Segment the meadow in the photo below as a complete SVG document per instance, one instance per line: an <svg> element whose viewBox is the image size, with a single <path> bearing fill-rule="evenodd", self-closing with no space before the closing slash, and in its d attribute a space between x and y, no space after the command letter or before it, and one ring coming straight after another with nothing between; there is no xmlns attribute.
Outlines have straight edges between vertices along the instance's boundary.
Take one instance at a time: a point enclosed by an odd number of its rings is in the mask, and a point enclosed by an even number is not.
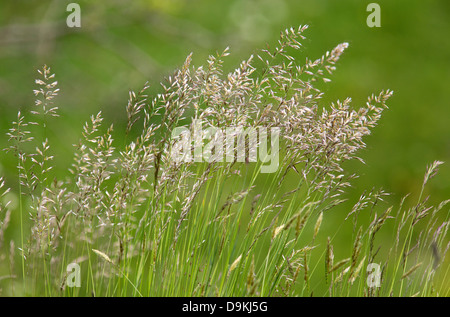
<svg viewBox="0 0 450 317"><path fill-rule="evenodd" d="M208 5L199 1L188 7L181 1L140 1L126 10L117 2L104 11L94 5L81 7L87 12L80 29L58 34L52 23L61 27L62 6L40 4L49 25L42 28L37 46L21 43L20 27L7 26L0 31L18 36L3 36L1 83L3 140L0 216L0 294L4 296L448 296L449 168L443 162L448 156L448 128L442 120L449 109L442 107L443 82L412 78L404 67L399 75L391 65L396 52L440 74L439 60L449 51L436 52L434 65L429 60L430 48L408 57L393 36L403 37L408 21L399 22L388 15L399 8L380 1L384 13L383 26L377 30L365 27L366 6L345 4L338 8L326 2L304 2L303 20L313 20L313 24L282 28L282 24L298 22L299 13L289 15L299 4L283 0L277 9L264 1L258 12L267 22L249 21L243 13L252 11L241 3ZM196 121L213 131L234 127L265 131L280 131L263 140L231 131L232 143L225 143L215 135L202 136L210 143L208 157L226 153L226 160L191 159L206 154L173 134L177 129L196 136ZM220 49L197 49L192 43L205 46L210 35L229 32L212 17L227 9L239 36L219 39ZM339 34L323 30L329 26L322 18L345 9L341 17L356 17L348 26L335 16ZM144 26L155 25L168 34L158 39ZM277 159L277 169L264 170L269 156ZM14 13L5 19L8 5L4 4L3 21L14 21ZM346 29L354 40L338 41ZM412 1L407 10L414 13L421 5ZM358 22L366 28L363 34L354 33ZM35 59L24 58L31 46ZM252 153L251 144L267 150ZM333 41L331 48L322 50L323 43ZM116 25L118 14L128 16ZM177 159L181 146L185 160ZM427 5L434 14L439 6ZM414 118L414 129L410 129L409 119ZM425 83L427 89L413 89ZM177 48L177 38L185 41ZM251 24L262 29L245 28ZM210 9L203 15L200 8Z"/></svg>

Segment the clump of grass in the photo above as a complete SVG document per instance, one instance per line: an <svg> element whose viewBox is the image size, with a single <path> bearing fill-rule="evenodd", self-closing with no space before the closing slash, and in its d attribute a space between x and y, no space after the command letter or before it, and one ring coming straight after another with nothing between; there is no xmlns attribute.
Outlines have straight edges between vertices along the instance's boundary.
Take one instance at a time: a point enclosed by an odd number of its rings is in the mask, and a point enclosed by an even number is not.
<svg viewBox="0 0 450 317"><path fill-rule="evenodd" d="M192 67L190 54L182 67L163 83L161 93L153 97L147 95L148 85L138 92L130 92L126 110L125 146L119 146L113 141L114 128L105 125L102 113L94 114L83 128L81 138L74 151L74 162L67 179L57 179L52 170L52 148L46 132L59 109L52 104L59 91L48 66L43 68L36 83L36 108L29 114L20 113L8 134L12 145L7 149L17 157L17 183L19 202L17 210L0 204L0 248L3 258L10 253L11 276L16 275L7 288L4 278L0 283L4 291L21 290L21 295L72 296L267 296L354 295L365 296L442 295L449 290L436 288L433 278L442 265L448 249L448 201L429 207L422 191L415 206L405 210L402 204L395 214L392 207L379 211L385 192L373 190L365 193L349 212L346 220L352 219L354 242L347 258L336 257L335 232L322 232L334 208L345 201L343 194L355 176L347 173L342 166L346 160L359 160L357 152L365 147L364 138L378 122L392 92L388 90L370 96L364 107L352 108L350 98L327 105L322 102L321 85L327 83L348 43L341 43L318 59L300 62L292 55L301 49L306 26L284 30L275 48L268 48L242 62L234 72L223 75L223 61L229 53L229 49L209 58L205 66ZM236 154L231 162L179 162L170 154L177 142L172 136L173 128L182 127L193 133L195 120L202 120L206 127L280 128L280 150L279 168L272 174L261 174L262 162L240 162ZM12 211L20 213L19 261L14 261L14 241L7 250L2 238ZM395 231L387 251L377 247L377 233L389 223L395 223ZM366 284L368 263L380 263L380 287L373 287ZM74 263L80 266L81 287L69 287L67 266ZM441 162L434 162L427 171L422 187L434 176ZM360 214L370 210L371 222L361 223ZM35 140L34 135L43 135L42 140ZM21 263L20 268L13 268L13 263Z"/></svg>

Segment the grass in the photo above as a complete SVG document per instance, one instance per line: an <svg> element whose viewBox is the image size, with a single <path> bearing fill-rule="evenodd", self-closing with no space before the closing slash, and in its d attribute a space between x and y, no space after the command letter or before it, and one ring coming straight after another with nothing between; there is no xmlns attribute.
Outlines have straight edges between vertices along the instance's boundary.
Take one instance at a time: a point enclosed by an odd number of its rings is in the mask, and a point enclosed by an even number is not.
<svg viewBox="0 0 450 317"><path fill-rule="evenodd" d="M10 146L6 150L17 158L17 179L11 187L16 188L19 203L16 209L5 200L0 210L0 252L4 263L8 262L8 270L0 279L2 294L10 296L376 296L448 296L446 257L448 249L448 201L432 206L424 190L442 162L433 162L426 171L421 194L410 204L407 197L396 207L385 206L383 199L387 194L382 190L370 189L363 193L340 225L326 226L331 212L345 201L344 194L356 175L348 174L343 167L344 161L359 160L358 151L365 147L364 139L378 123L392 93L389 89L370 96L365 106L353 109L350 98L328 105L322 103L322 87L328 83L338 61L348 44L343 42L319 58L301 63L290 54L301 49L306 26L283 31L276 47L266 49L242 62L234 72L224 75L222 69L229 49L210 57L205 66L193 67L189 55L183 66L163 83L161 93L153 97L147 96L148 84L139 92L130 92L126 108L127 120L123 144L115 144L113 127L105 124L101 113L92 116L84 126L79 143L75 145L73 166L65 177L56 177L52 167L53 153L46 129L59 114L53 103L60 90L49 67L44 66L36 83L36 107L28 114L19 113L9 132ZM265 156L254 162L249 159L250 137L244 138L247 150L244 161L212 137L212 154L223 150L232 156L231 162L179 161L172 155L181 143L172 134L175 128L183 127L193 134L195 120L201 120L206 127L224 128L229 127L280 129L279 151L272 149L269 155L279 157L279 165L274 173L262 173ZM20 241L11 240L9 246L3 240L12 211L20 214ZM351 233L353 243L345 250L336 250L333 243L340 229ZM391 233L390 244L380 243L377 238L380 233ZM72 271L73 263L79 266L79 276ZM368 279L380 282L375 286L367 284ZM1 182L3 188L14 179Z"/></svg>

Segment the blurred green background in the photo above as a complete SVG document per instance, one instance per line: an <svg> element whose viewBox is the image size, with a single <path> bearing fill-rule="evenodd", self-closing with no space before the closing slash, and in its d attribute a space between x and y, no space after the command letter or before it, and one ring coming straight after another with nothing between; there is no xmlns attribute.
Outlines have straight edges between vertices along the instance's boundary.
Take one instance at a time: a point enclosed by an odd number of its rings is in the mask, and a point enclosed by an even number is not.
<svg viewBox="0 0 450 317"><path fill-rule="evenodd" d="M147 80L152 84L152 91L157 92L161 80L182 64L188 54L193 51L195 67L204 64L207 56L230 46L232 54L226 59L225 70L232 70L238 63L269 43L275 43L281 30L287 27L308 24L301 62L306 57L317 58L341 42L349 42L350 46L340 61L331 83L325 86L325 103L352 96L354 107L364 104L368 96L383 89L393 89L394 95L379 125L366 140L367 148L360 154L367 164L348 162L347 169L360 175L347 194L353 204L363 190L381 187L394 194L388 200L396 204L406 193L416 194L420 189L426 166L434 160L450 161L450 103L448 97L450 78L450 1L444 0L382 0L376 1L381 7L381 28L368 28L366 6L373 1L353 0L229 0L225 1L191 0L77 1L81 7L81 28L67 28L66 23L68 1L19 0L0 2L0 148L7 146L7 132L19 109L30 109L34 103L33 89L37 69L46 64L50 66L60 84L61 92L57 102L62 117L51 125L52 149L58 169L62 174L72 162L72 145L81 137L81 127L90 115L102 110L108 122L115 123L117 139L126 121L125 108L129 90L139 90ZM450 166L448 162L427 188L433 203L450 197ZM13 156L0 153L0 171L8 177L15 177ZM345 215L348 211L349 204L339 207Z"/></svg>

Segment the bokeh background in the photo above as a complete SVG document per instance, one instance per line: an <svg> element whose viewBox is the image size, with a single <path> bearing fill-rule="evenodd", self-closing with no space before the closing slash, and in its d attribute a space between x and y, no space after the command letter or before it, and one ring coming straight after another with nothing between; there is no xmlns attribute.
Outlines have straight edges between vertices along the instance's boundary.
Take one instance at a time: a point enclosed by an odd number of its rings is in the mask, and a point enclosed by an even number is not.
<svg viewBox="0 0 450 317"><path fill-rule="evenodd" d="M189 53L194 52L193 62L197 66L204 64L207 56L230 46L231 53L224 68L231 71L241 61L265 46L276 42L280 31L288 27L309 24L300 61L306 57L317 58L341 42L347 42L351 45L340 61L331 83L324 87L324 103L352 96L354 106L363 105L369 95L384 89L393 89L394 95L379 125L366 140L368 147L359 154L367 164L351 163L345 164L349 171L360 175L348 192L349 204L341 205L336 213L346 214L349 207L365 189L382 188L391 193L387 203L396 204L406 193L419 193L426 166L434 160L447 162L427 188L431 203L450 198L450 103L449 99L450 69L450 0L380 0L376 1L344 0L142 0L76 1L81 7L81 28L67 28L66 23L66 6L73 1L53 0L0 1L0 148L7 146L7 132L19 109L25 111L34 105L33 87L37 69L47 63L55 73L61 90L57 102L62 117L51 126L49 131L57 169L62 174L72 162L72 145L80 138L82 125L92 115L102 110L107 121L116 125L116 140L121 138L119 131L126 123L125 108L129 90L139 90L147 80L152 84L152 92L157 94L160 81L183 63ZM381 28L370 28L366 25L367 5L375 1L381 6ZM2 152L0 156L0 172L8 178L15 178L14 157ZM11 238L18 234L13 226L7 233ZM346 244L345 233L340 243Z"/></svg>

